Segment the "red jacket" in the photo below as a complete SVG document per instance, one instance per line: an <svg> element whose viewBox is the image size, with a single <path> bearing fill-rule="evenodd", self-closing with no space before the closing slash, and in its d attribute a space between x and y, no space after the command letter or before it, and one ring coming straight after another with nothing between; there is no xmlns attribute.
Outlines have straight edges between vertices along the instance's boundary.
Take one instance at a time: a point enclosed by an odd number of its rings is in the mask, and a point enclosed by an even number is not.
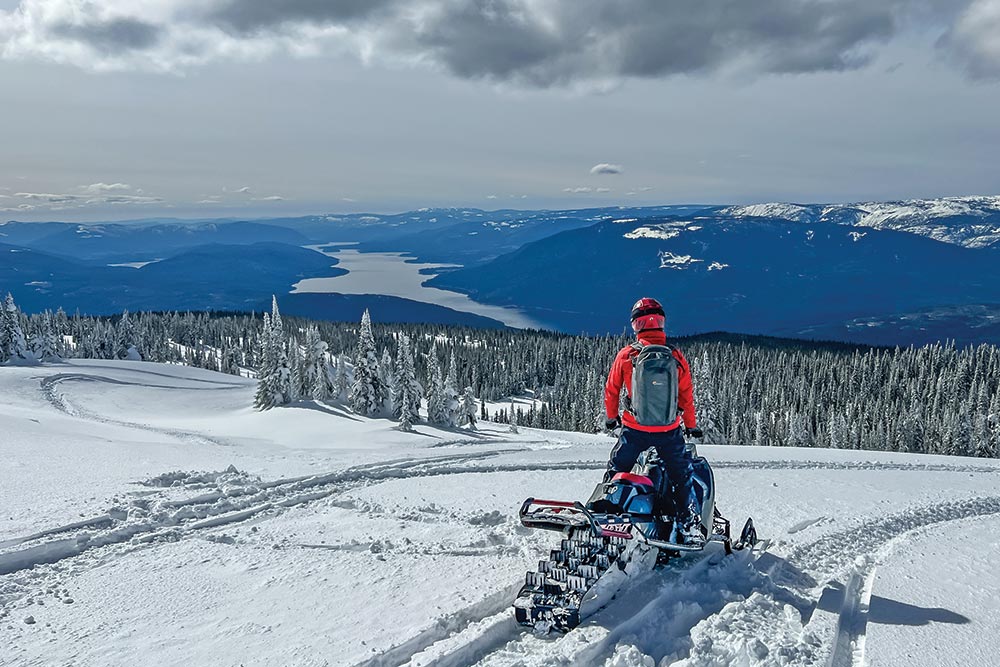
<svg viewBox="0 0 1000 667"><path fill-rule="evenodd" d="M631 413L626 410L622 415L622 422L625 427L648 432L665 432L679 427L682 423L689 428L695 428L697 424L693 395L693 388L690 369L687 361L679 350L674 349L673 354L678 363L679 378L678 393L678 408L681 413L675 423L667 426L644 426L637 423ZM624 385L629 396L631 391L632 369L631 357L639 353L636 349L630 346L622 349L617 355L611 367L605 388L605 406L608 419L615 419L619 414L619 400L621 389ZM642 343L662 345L666 344L666 334L661 330L647 330L639 333L637 337Z"/></svg>

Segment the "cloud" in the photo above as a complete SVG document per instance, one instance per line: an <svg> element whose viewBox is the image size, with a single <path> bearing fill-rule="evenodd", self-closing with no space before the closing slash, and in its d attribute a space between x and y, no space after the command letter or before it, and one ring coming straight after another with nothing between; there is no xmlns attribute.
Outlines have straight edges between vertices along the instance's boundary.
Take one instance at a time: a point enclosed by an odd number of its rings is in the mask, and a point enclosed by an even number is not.
<svg viewBox="0 0 1000 667"><path fill-rule="evenodd" d="M594 192L594 188L587 186L583 186L579 187L570 187L564 188L564 192L572 194L576 194L589 193Z"/></svg>
<svg viewBox="0 0 1000 667"><path fill-rule="evenodd" d="M607 193L611 191L611 188L605 187L599 187L594 190L595 193Z"/></svg>
<svg viewBox="0 0 1000 667"><path fill-rule="evenodd" d="M244 186L235 191L237 193L250 194L252 191L250 187L248 186Z"/></svg>
<svg viewBox="0 0 1000 667"><path fill-rule="evenodd" d="M759 0L750 3L725 0L409 0L207 0L21 0L15 9L0 12L0 51L1 57L43 59L94 69L144 69L178 71L216 60L255 61L282 53L313 55L350 52L366 62L399 62L422 65L461 77L533 87L584 85L603 87L627 79L709 74L727 70L771 74L854 70L871 62L879 48L907 29L944 33L939 46L974 77L1000 76L999 0Z"/></svg>
<svg viewBox="0 0 1000 667"><path fill-rule="evenodd" d="M975 0L959 17L953 26L942 38L938 44L975 79L1000 79L1000 0Z"/></svg>
<svg viewBox="0 0 1000 667"><path fill-rule="evenodd" d="M101 197L94 198L87 201L88 204L148 204L161 203L165 200L159 197L131 195L110 195Z"/></svg>
<svg viewBox="0 0 1000 667"><path fill-rule="evenodd" d="M85 195L65 194L42 193L16 192L13 197L33 201L39 201L53 204L69 202L88 199Z"/></svg>
<svg viewBox="0 0 1000 667"><path fill-rule="evenodd" d="M78 189L86 193L95 195L110 192L123 191L127 191L132 189L130 185L122 183L115 183L107 184L102 182L79 187Z"/></svg>
<svg viewBox="0 0 1000 667"><path fill-rule="evenodd" d="M285 198L281 196L275 195L263 197L257 198L252 198L251 201L267 202L274 201L283 201Z"/></svg>
<svg viewBox="0 0 1000 667"><path fill-rule="evenodd" d="M112 194L120 188L111 187L111 189L96 193L89 192L85 194L65 193L60 194L48 193L16 192L13 197L20 199L35 202L52 210L62 210L66 204L76 204L80 206L107 204L119 205L126 204L146 204L163 203L163 199L159 197L140 195ZM94 186L82 186L81 189L90 188ZM107 184L94 184L107 186Z"/></svg>
<svg viewBox="0 0 1000 667"><path fill-rule="evenodd" d="M348 23L371 17L384 7L396 4L390 0L284 0L280 2L273 0L224 0L216 3L205 15L208 20L232 32L248 34L301 24L327 24Z"/></svg>
<svg viewBox="0 0 1000 667"><path fill-rule="evenodd" d="M590 173L596 175L614 175L623 173L623 168L621 165L605 163L595 164L590 170Z"/></svg>
<svg viewBox="0 0 1000 667"><path fill-rule="evenodd" d="M490 200L494 200L498 198L497 195L493 194L491 194L486 196L486 199Z"/></svg>
<svg viewBox="0 0 1000 667"><path fill-rule="evenodd" d="M86 20L75 22L69 20L53 22L49 27L50 34L54 37L82 43L91 47L97 52L109 54L132 51L147 50L156 45L165 29L138 19L128 18L116 18L108 20Z"/></svg>

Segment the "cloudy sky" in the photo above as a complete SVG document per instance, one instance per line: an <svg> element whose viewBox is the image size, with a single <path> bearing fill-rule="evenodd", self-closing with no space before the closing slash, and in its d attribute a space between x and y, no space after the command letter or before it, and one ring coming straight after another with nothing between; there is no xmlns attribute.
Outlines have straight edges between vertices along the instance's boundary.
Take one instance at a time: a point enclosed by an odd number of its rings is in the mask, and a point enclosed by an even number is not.
<svg viewBox="0 0 1000 667"><path fill-rule="evenodd" d="M0 0L0 219L123 219L162 216L193 217L260 216L341 211L394 211L427 205L530 208L642 203L793 201L822 202L1000 193L1000 0L224 0Z"/></svg>

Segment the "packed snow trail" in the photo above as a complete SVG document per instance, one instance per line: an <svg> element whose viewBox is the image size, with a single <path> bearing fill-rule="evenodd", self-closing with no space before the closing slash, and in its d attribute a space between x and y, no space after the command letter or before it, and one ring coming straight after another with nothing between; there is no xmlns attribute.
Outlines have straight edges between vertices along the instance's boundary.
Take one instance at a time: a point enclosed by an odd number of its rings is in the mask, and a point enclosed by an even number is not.
<svg viewBox="0 0 1000 667"><path fill-rule="evenodd" d="M720 507L736 524L753 515L770 549L726 559L719 553L677 562L621 596L565 637L538 637L515 625L509 605L525 576L559 536L520 528L516 510L525 496L585 499L600 476L612 443L610 438L524 429L519 435L487 423L478 434L419 426L417 434L400 433L391 424L309 404L262 413L249 410L253 383L192 368L113 362L74 362L54 367L0 369L0 414L9 435L0 442L0 506L11 509L0 518L0 665L98 664L339 665L465 666L644 665L855 665L876 654L880 665L911 667L879 644L888 636L876 613L896 603L879 590L882 573L896 572L909 546L929 531L950 531L1000 514L1000 465L994 461L870 452L701 446L716 470ZM992 628L987 618L1000 615L1000 596L993 593L961 607L973 627ZM934 646L943 625L935 620L899 633L909 647ZM955 540L954 559L972 558L983 545ZM983 590L1000 591L986 563L977 573ZM946 598L928 619L952 619Z"/></svg>

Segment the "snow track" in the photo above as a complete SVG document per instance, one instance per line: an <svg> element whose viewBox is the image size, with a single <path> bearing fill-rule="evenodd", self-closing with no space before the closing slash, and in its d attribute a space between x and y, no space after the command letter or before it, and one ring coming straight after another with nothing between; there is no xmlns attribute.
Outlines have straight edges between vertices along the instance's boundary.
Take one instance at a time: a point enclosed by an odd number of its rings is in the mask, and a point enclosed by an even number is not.
<svg viewBox="0 0 1000 667"><path fill-rule="evenodd" d="M859 667L863 666L868 609L875 569L879 562L916 532L932 526L983 516L1000 514L1000 497L982 497L915 508L863 523L852 528L827 535L813 542L792 549L786 558L766 553L756 563L767 580L758 592L726 606L717 618L707 617L693 633L695 640L691 653L686 658L685 667L702 667L745 661L749 664L768 664L768 657L782 656L788 664L836 667ZM743 643L731 641L733 630L739 628L754 640Z"/></svg>
<svg viewBox="0 0 1000 667"><path fill-rule="evenodd" d="M997 462L870 452L703 447L717 470L723 506L737 525L751 514L770 547L727 557L719 551L686 557L650 574L566 635L538 636L515 624L510 606L524 574L558 540L558 534L524 530L516 519L517 505L528 495L549 493L558 498L584 498L603 469L610 439L524 429L518 436L487 424L480 434L420 427L421 433L401 434L388 424L310 408L254 413L245 407L251 390L247 382L180 367L72 362L52 369L13 370L0 380L17 393L5 415L15 432L0 480L18 482L0 546L0 627L11 649L0 649L0 665L89 664L288 664L364 667L566 667L571 665L713 667L724 666L859 667L885 649L886 614L936 619L973 617L982 599L949 616L947 599L892 601L878 583L904 552L937 526L959 535L979 517L1000 517L1000 466ZM895 628L900 637L920 637L924 627ZM58 443L28 457L50 433ZM105 479L102 470L138 460ZM84 474L73 467L92 456ZM89 490L92 477L105 483Z"/></svg>
<svg viewBox="0 0 1000 667"><path fill-rule="evenodd" d="M393 652L391 658L408 667L448 667L459 665L486 667L552 667L564 665L639 665L643 656L651 657L655 664L680 664L686 667L710 667L733 664L759 665L782 664L833 667L861 667L876 562L913 532L944 523L1000 513L1000 497L985 497L915 508L832 534L797 548L785 559L770 553L742 552L728 558L720 553L686 559L654 574L630 591L623 591L616 600L565 636L538 637L515 625L508 608L449 634L438 631L423 636L419 653ZM372 659L362 667L393 664ZM835 577L846 577L846 584L837 583Z"/></svg>
<svg viewBox="0 0 1000 667"><path fill-rule="evenodd" d="M204 383L210 386L183 386L164 384L153 384L146 382L131 382L105 376L79 373L62 373L43 378L40 382L41 389L45 399L51 406L67 415L101 423L129 427L164 435L194 444L207 444L225 446L229 443L201 434L175 429L161 428L135 422L114 419L87 411L73 404L61 389L62 385L69 382L88 383L101 383L120 386L167 389L182 389L186 392L193 391L220 391L238 389L244 389L242 385L217 381L191 380L187 383L196 384ZM171 377L171 376L142 369L134 372L155 377Z"/></svg>

